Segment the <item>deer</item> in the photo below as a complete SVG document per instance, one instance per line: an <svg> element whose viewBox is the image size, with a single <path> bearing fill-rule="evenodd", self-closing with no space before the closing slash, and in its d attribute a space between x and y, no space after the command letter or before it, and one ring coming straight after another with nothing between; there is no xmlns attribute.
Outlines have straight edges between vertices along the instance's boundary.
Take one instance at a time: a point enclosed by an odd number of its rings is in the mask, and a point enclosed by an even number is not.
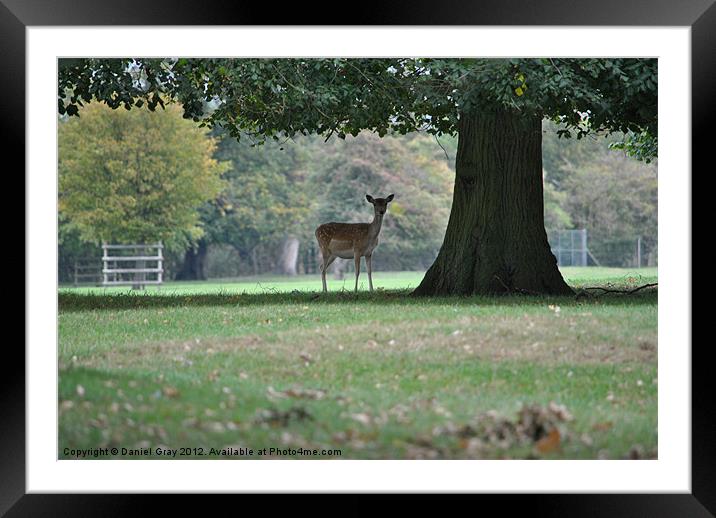
<svg viewBox="0 0 716 518"><path fill-rule="evenodd" d="M360 258L365 256L370 291L373 292L372 273L372 254L378 244L378 237L381 230L382 222L388 205L394 198L394 193L384 198L374 198L366 193L366 200L374 206L374 217L371 223L343 223L331 222L320 225L315 231L315 235L322 254L322 263L320 267L322 279L323 292L327 294L326 271L336 258L349 259L353 258L355 262L355 290L357 294L360 269Z"/></svg>

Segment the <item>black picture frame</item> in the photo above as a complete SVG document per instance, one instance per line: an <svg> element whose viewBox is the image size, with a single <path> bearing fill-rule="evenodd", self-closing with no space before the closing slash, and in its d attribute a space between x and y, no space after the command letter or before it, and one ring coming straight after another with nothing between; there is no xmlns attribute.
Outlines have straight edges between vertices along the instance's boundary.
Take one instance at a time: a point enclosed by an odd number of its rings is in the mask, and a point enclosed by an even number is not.
<svg viewBox="0 0 716 518"><path fill-rule="evenodd" d="M654 0L647 2L636 0L486 0L469 3L456 0L444 0L438 4L421 0L354 4L355 12L348 17L351 5L339 6L323 2L286 4L257 3L205 1L196 2L164 0L111 2L95 0L0 0L0 68L5 76L0 84L2 143L6 156L18 159L17 170L25 165L25 30L28 26L103 25L280 25L288 24L369 25L465 25L686 26L691 27L692 121L692 169L707 166L707 149L713 148L716 89L716 7L713 0ZM692 351L692 491L688 494L521 495L487 496L483 498L509 499L510 515L522 509L533 515L580 516L713 516L716 511L716 422L711 398L714 393L714 378L707 356L708 339ZM25 494L25 353L14 342L6 345L1 400L2 415L0 455L0 516L71 516L125 514L138 510L136 501L141 496L65 495ZM183 498L163 498L168 506L182 504ZM693 178L691 171L684 171L684 182ZM664 344L676 347L688 347L692 344ZM369 509L359 504L351 510ZM323 19L316 13L330 13ZM8 176L20 176L7 170Z"/></svg>

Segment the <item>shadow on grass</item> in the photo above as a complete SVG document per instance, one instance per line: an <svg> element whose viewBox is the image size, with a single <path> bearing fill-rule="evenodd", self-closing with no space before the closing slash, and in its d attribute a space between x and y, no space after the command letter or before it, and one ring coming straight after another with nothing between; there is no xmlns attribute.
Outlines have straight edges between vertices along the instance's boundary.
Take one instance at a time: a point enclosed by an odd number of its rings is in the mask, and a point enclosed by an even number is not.
<svg viewBox="0 0 716 518"><path fill-rule="evenodd" d="M264 293L167 294L152 294L128 292L108 295L104 294L88 294L58 293L58 310L64 312L102 310L117 310L178 307L223 306L337 304L376 304L397 306L442 305L452 306L459 305L511 306L554 304L565 306L576 305L653 305L657 304L658 290L655 286L630 294L621 293L587 294L577 288L577 296L539 296L512 294L488 296L484 295L462 296L418 297L411 295L411 290L380 290L373 292L361 292L343 291L324 294L317 292Z"/></svg>

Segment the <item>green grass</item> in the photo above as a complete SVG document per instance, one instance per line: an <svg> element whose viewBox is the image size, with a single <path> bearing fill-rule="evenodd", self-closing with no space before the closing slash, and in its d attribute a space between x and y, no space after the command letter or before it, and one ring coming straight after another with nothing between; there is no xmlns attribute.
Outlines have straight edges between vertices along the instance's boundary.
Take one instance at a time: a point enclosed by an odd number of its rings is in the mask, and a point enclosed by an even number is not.
<svg viewBox="0 0 716 518"><path fill-rule="evenodd" d="M335 292L323 297L311 292L321 287L316 278L264 279L260 283L273 289L251 292L249 283L189 283L136 293L120 290L60 289L59 352L60 458L73 458L64 448L151 448L150 456L119 455L115 458L159 458L155 448L250 448L256 453L263 448L294 448L271 456L304 458L297 449L341 450L341 455L318 455L314 458L626 458L632 451L651 458L657 454L657 290L649 289L630 295L608 294L594 298L509 296L413 299L405 287L418 285L421 273L375 274L376 285L387 288L373 293ZM572 286L609 285L627 287L656 281L656 270L574 269L562 271ZM525 439L517 415L525 404L545 408L551 403L563 405L574 418L561 421L546 409L540 418L560 431L557 444ZM199 450L189 450L191 458L249 458L244 456L199 455Z"/></svg>
<svg viewBox="0 0 716 518"><path fill-rule="evenodd" d="M247 277L239 280L233 279L190 282L168 282L160 287L148 286L143 291L148 294L223 294L282 293L295 291L310 292L323 290L319 274L301 275L291 278L280 276L269 276ZM561 272L569 283L592 282L601 283L608 282L622 282L630 277L656 278L656 268L627 269L592 267L564 267ZM375 272L373 275L374 287L389 290L415 288L423 278L424 272ZM60 293L92 294L114 294L133 292L127 287L116 286L105 288L90 286L60 286ZM353 290L355 281L353 273L347 273L343 280L335 280L331 274L327 276L328 287L330 291ZM359 279L359 289L366 290L369 285L364 266Z"/></svg>

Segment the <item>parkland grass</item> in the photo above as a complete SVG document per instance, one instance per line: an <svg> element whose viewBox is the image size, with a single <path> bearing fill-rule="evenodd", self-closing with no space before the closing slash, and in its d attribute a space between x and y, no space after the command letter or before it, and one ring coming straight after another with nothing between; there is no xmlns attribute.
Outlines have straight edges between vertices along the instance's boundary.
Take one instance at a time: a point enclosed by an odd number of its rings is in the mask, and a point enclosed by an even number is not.
<svg viewBox="0 0 716 518"><path fill-rule="evenodd" d="M109 458L168 458L164 452L175 449L175 458L232 459L273 457L330 459L497 458L596 459L657 457L657 291L651 288L632 294L567 297L535 297L529 296L414 298L408 294L421 280L420 272L375 274L376 292L352 294L353 281L349 273L344 283L329 278L330 294L321 295L319 275L295 279L263 278L239 282L182 283L136 292L118 288L61 288L59 295L59 458L77 458L79 451L106 447ZM566 280L576 288L599 286L625 289L656 281L656 270L584 269L563 269ZM559 432L550 436L535 429L550 425Z"/></svg>

